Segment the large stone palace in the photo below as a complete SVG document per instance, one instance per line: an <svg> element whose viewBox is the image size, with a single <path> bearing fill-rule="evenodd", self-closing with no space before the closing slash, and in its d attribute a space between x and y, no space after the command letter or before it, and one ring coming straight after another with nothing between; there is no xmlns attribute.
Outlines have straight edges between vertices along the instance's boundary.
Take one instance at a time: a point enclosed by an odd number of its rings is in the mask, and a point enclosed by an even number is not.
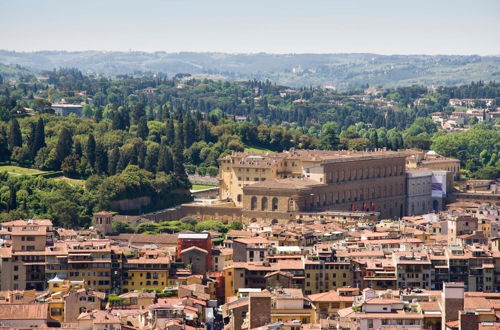
<svg viewBox="0 0 500 330"><path fill-rule="evenodd" d="M405 213L406 195L406 181L405 160L407 153L381 150L361 152L346 151L303 150L292 150L273 154L234 153L221 159L219 168L220 188L220 199L234 202L237 207L241 207L247 218L284 220L293 218L296 212L319 212L331 210L378 212L384 218L402 217Z"/></svg>

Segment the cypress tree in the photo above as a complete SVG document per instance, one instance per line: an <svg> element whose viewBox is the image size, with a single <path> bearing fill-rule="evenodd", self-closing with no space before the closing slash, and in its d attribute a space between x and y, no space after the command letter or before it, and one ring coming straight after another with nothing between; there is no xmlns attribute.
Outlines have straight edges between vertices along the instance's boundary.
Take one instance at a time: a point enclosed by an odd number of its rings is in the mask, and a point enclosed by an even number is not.
<svg viewBox="0 0 500 330"><path fill-rule="evenodd" d="M31 159L34 159L34 156L36 156L36 148L35 144L36 134L36 125L33 123L29 123L30 128L30 132L28 137L27 146L27 147L29 151L29 155Z"/></svg>
<svg viewBox="0 0 500 330"><path fill-rule="evenodd" d="M173 164L172 153L169 148L163 145L161 145L159 150L158 157L158 161L157 170L158 172L163 171L161 172L169 173L171 172L173 168Z"/></svg>
<svg viewBox="0 0 500 330"><path fill-rule="evenodd" d="M183 149L184 149L184 135L185 133L183 127L183 122L181 119L178 123L175 137L174 142L173 140L174 144L179 144L180 148Z"/></svg>
<svg viewBox="0 0 500 330"><path fill-rule="evenodd" d="M96 154L96 142L94 137L93 134L89 134L86 147L86 156L89 161L90 165L93 167L95 167Z"/></svg>
<svg viewBox="0 0 500 330"><path fill-rule="evenodd" d="M139 121L137 129L137 136L142 139L145 140L146 140L149 134L149 130L147 125L147 121L145 117L141 117L141 118Z"/></svg>
<svg viewBox="0 0 500 330"><path fill-rule="evenodd" d="M175 137L175 131L174 120L171 118L170 117L167 121L166 130L166 134L165 134L167 141L169 144L173 144Z"/></svg>
<svg viewBox="0 0 500 330"><path fill-rule="evenodd" d="M63 127L60 132L58 138L58 140L56 146L56 158L57 166L59 167L64 159L65 158L71 154L71 150L73 145L73 141L71 133L66 127Z"/></svg>
<svg viewBox="0 0 500 330"><path fill-rule="evenodd" d="M8 142L10 150L12 151L14 147L21 147L22 145L22 136L20 127L18 122L15 118L11 120L9 129Z"/></svg>
<svg viewBox="0 0 500 330"><path fill-rule="evenodd" d="M188 114L184 120L183 123L183 128L184 146L185 148L189 148L195 140L196 138L196 129L195 124L192 117Z"/></svg>
<svg viewBox="0 0 500 330"><path fill-rule="evenodd" d="M120 158L120 152L118 147L114 147L110 152L108 158L108 174L111 175L115 175L118 162Z"/></svg>
<svg viewBox="0 0 500 330"><path fill-rule="evenodd" d="M174 145L173 148L173 169L174 173L178 178L185 186L189 186L189 181L185 170L184 163L183 148L180 141L177 140Z"/></svg>
<svg viewBox="0 0 500 330"><path fill-rule="evenodd" d="M9 159L10 155L9 147L8 142L7 134L6 130L2 127L0 127L0 161L6 161Z"/></svg>
<svg viewBox="0 0 500 330"><path fill-rule="evenodd" d="M151 145L151 146L147 148L147 150L144 167L147 171L149 171L153 173L156 173L157 169L159 154L159 150Z"/></svg>
<svg viewBox="0 0 500 330"><path fill-rule="evenodd" d="M108 159L106 151L103 145L99 143L96 144L95 153L95 169L96 173L101 174L107 173L106 172L108 168Z"/></svg>
<svg viewBox="0 0 500 330"><path fill-rule="evenodd" d="M39 118L36 126L34 144L35 144L34 155L36 155L40 149L46 146L45 139L45 126L42 118Z"/></svg>
<svg viewBox="0 0 500 330"><path fill-rule="evenodd" d="M17 208L17 190L14 186L10 186L9 189L9 194L8 207L8 211L11 211Z"/></svg>

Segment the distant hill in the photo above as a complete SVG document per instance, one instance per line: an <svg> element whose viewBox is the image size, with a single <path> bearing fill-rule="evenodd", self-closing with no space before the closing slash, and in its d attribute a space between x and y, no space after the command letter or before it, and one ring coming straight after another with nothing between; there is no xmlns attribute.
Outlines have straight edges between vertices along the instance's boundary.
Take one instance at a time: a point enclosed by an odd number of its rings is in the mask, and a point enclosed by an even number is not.
<svg viewBox="0 0 500 330"><path fill-rule="evenodd" d="M75 67L86 73L97 73L110 75L152 72L161 72L171 76L180 73L186 73L233 80L257 79L262 80L268 79L277 83L293 86L331 86L342 89L367 84L388 87L417 84L428 85L458 85L480 80L500 80L500 56L410 55L346 54L269 54L265 53L249 54L197 53L188 52L176 53L156 52L152 53L140 52L110 52L90 51L72 52L58 51L18 52L0 50L0 74L7 68L12 74L16 65L36 71L49 70L61 67Z"/></svg>

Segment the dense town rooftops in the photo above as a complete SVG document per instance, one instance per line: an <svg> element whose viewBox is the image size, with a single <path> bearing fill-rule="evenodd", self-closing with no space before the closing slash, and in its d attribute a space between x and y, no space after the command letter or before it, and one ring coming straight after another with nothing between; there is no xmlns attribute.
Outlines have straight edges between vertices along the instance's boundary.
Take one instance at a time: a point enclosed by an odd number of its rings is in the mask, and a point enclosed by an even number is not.
<svg viewBox="0 0 500 330"><path fill-rule="evenodd" d="M53 226L52 221L47 219L30 219L26 220L15 220L1 223L2 227L12 227L33 226Z"/></svg>

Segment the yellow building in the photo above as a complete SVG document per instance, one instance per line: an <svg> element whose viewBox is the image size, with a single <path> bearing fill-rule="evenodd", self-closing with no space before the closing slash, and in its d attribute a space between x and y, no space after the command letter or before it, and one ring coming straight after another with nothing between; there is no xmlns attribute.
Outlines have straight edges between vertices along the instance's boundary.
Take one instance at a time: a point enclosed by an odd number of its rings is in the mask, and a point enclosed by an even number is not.
<svg viewBox="0 0 500 330"><path fill-rule="evenodd" d="M85 285L89 288L106 293L110 293L112 288L112 282L113 264L117 264L112 262L114 251L111 246L110 241L106 239L93 239L85 241L73 241L55 242L53 246L46 247L45 255L46 257L46 277L50 279L56 276L72 281L85 281Z"/></svg>
<svg viewBox="0 0 500 330"><path fill-rule="evenodd" d="M68 281L64 281L56 276L47 282L48 286L48 290L50 294L50 299L48 299L48 317L57 322L64 322L64 302L63 295L66 291L70 289L71 285Z"/></svg>
<svg viewBox="0 0 500 330"><path fill-rule="evenodd" d="M327 262L321 261L305 260L305 280L304 291L306 295L332 290L341 287L346 287L351 285L352 275L349 262Z"/></svg>
<svg viewBox="0 0 500 330"><path fill-rule="evenodd" d="M233 261L233 250L230 248L221 248L219 249L214 249L212 252L212 271L217 272L221 272L225 268L231 265Z"/></svg>
<svg viewBox="0 0 500 330"><path fill-rule="evenodd" d="M145 288L150 289L162 290L169 286L168 282L169 276L169 270L171 262L171 258L168 256L160 255L155 251L143 251L139 258L128 258L124 266L124 270L122 286L122 292L128 292L136 290L141 290Z"/></svg>
<svg viewBox="0 0 500 330"><path fill-rule="evenodd" d="M60 279L56 276L48 281L48 291L39 297L48 304L48 316L51 321L60 323L65 322L71 323L76 321L81 313L101 308L101 304L105 298L105 294L102 292L90 290L86 290L84 281L72 281Z"/></svg>

